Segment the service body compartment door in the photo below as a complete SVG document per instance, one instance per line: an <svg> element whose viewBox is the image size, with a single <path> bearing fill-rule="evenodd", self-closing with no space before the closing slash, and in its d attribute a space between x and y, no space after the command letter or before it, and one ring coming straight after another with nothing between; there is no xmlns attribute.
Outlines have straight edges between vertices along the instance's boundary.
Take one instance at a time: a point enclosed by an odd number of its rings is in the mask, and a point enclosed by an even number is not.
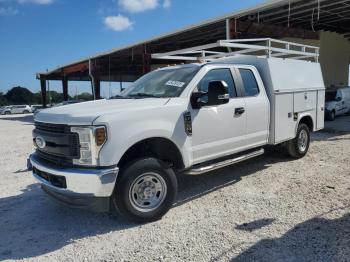
<svg viewBox="0 0 350 262"><path fill-rule="evenodd" d="M324 128L324 123L325 105L325 91L323 90L319 90L317 93L317 120L316 129L319 130Z"/></svg>
<svg viewBox="0 0 350 262"><path fill-rule="evenodd" d="M317 91L306 91L304 92L300 92L294 93L294 111L295 113L299 113L307 111L315 110L316 109L317 99Z"/></svg>
<svg viewBox="0 0 350 262"><path fill-rule="evenodd" d="M295 122L293 116L293 93L283 93L275 95L275 110L274 115L275 113L274 123L275 127L274 134L275 140L274 138L274 143L277 144L294 138L295 134Z"/></svg>

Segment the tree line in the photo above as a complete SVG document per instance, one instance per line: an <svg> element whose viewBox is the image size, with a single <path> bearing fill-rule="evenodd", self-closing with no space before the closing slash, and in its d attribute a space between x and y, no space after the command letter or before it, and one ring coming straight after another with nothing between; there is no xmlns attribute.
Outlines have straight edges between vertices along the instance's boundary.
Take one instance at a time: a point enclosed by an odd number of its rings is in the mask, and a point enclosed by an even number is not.
<svg viewBox="0 0 350 262"><path fill-rule="evenodd" d="M14 87L5 93L0 92L0 106L13 105L29 105L42 104L42 97L41 92L34 93L24 87L18 86ZM63 93L59 93L55 91L51 91L46 94L48 103L51 101L52 104L63 102ZM93 96L89 93L85 92L80 94L76 97L69 96L69 100L77 99L78 100L88 101L93 99Z"/></svg>

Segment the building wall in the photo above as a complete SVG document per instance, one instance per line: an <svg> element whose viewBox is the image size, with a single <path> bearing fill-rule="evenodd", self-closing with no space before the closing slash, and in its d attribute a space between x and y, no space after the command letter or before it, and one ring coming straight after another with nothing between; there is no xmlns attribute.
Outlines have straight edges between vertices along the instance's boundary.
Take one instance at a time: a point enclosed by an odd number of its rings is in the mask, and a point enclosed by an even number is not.
<svg viewBox="0 0 350 262"><path fill-rule="evenodd" d="M287 38L284 40L310 45L320 46L320 61L324 79L326 87L348 85L349 81L350 48L350 41L346 40L342 35L336 33L328 32L320 32L320 40L314 40L291 38Z"/></svg>
<svg viewBox="0 0 350 262"><path fill-rule="evenodd" d="M327 87L334 85L348 85L349 79L350 49L350 42L341 35L336 33L326 32L322 32L320 38L320 60L325 82Z"/></svg>

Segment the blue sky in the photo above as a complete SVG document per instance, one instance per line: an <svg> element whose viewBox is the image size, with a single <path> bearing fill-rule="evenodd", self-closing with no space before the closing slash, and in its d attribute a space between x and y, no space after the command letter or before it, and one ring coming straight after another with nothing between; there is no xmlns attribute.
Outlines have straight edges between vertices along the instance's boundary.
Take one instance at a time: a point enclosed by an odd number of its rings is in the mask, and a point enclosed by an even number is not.
<svg viewBox="0 0 350 262"><path fill-rule="evenodd" d="M13 86L21 85L35 91L39 91L39 82L35 78L35 73L44 71L72 61L114 48L152 37L218 16L263 2L263 0L150 0L0 0L0 92L5 92ZM89 91L88 84L73 83L70 93L74 93L77 86L78 92ZM60 91L61 82L50 81L51 88Z"/></svg>

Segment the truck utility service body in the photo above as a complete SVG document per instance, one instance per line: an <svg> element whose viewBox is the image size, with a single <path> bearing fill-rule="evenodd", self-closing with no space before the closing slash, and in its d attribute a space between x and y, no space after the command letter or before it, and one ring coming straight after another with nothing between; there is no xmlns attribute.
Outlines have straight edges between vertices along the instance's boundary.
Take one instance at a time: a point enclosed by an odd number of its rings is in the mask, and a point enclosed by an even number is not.
<svg viewBox="0 0 350 262"><path fill-rule="evenodd" d="M325 90L319 63L292 59L243 55L214 60L208 63L181 65L160 69L147 74L114 99L93 101L40 111L35 117L35 127L33 137L36 150L30 157L34 175L42 185L45 191L56 199L74 206L107 210L110 205L133 220L146 221L159 218L166 213L174 201L177 189L176 174L181 173L196 175L263 154L263 146L285 144L293 158L303 157L307 152L310 140L309 132L324 128L324 108Z"/></svg>

